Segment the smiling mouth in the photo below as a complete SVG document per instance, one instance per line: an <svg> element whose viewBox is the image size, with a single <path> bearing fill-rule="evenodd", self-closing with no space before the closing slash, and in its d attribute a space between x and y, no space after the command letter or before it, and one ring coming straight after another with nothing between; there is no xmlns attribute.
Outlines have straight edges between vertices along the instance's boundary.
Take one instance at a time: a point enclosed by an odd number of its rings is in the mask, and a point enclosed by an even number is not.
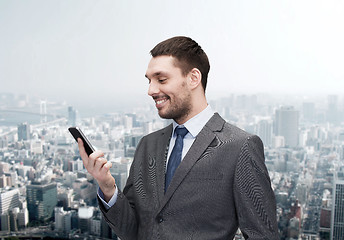
<svg viewBox="0 0 344 240"><path fill-rule="evenodd" d="M156 104L162 104L162 103L167 101L167 99L161 99L163 100L158 100L157 99Z"/></svg>
<svg viewBox="0 0 344 240"><path fill-rule="evenodd" d="M156 106L158 109L162 107L166 101L167 102L169 99L169 97L167 96L163 96L165 97L153 97L154 100L156 104Z"/></svg>

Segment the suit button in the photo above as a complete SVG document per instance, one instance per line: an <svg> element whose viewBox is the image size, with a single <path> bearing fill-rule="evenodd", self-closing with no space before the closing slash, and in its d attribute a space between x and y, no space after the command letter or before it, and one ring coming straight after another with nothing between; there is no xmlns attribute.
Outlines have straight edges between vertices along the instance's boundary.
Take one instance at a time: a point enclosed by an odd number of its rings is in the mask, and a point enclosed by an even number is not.
<svg viewBox="0 0 344 240"><path fill-rule="evenodd" d="M157 222L160 223L162 223L164 221L162 217L163 216L158 216L157 218Z"/></svg>

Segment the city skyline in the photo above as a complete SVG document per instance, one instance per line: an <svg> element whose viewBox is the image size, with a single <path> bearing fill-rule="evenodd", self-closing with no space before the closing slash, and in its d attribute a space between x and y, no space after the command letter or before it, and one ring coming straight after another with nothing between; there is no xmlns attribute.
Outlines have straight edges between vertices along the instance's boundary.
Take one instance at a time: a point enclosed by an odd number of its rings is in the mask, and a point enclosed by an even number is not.
<svg viewBox="0 0 344 240"><path fill-rule="evenodd" d="M167 38L177 35L187 35L197 40L207 53L211 64L207 94L209 98L230 93L240 94L265 93L282 94L341 94L344 87L344 71L343 67L344 45L344 31L340 24L344 21L344 3L340 1L304 1L300 2L280 1L253 1L249 2L229 1L217 1L211 4L192 0L185 2L134 1L130 3L119 1L15 1L0 0L0 30L2 34L0 41L0 79L2 79L2 91L8 92L36 94L45 97L50 97L57 101L66 101L75 106L83 103L96 106L107 104L125 105L147 99L148 83L144 76L147 65L150 58L149 51L155 44Z"/></svg>
<svg viewBox="0 0 344 240"><path fill-rule="evenodd" d="M147 107L139 109L134 113L125 113L121 112L101 115L90 118L77 118L76 109L64 105L65 111L69 113L67 117L62 117L55 121L41 117L39 124L23 124L13 127L0 126L0 175L1 201L6 204L2 206L1 225L2 237L14 232L18 236L29 234L48 236L76 238L85 236L96 238L100 236L115 239L101 217L96 200L96 182L87 173L80 158L75 141L67 129L74 121L81 128L93 145L104 152L107 159L113 163L111 173L115 178L119 188L123 189L126 181L136 148L141 138L151 132L160 129L170 123L151 113L156 109ZM344 176L344 147L343 143L344 135L343 122L344 112L338 97L333 95L327 96L326 101L313 102L300 102L295 105L303 108L276 107L272 100L255 95L239 95L210 102L212 108L233 124L262 138L265 148L265 161L276 198L280 239L298 238L307 239L329 239L331 228L335 223L331 217L334 201L338 198L334 194L334 175L337 171ZM287 142L291 136L282 129L296 129L297 143ZM50 204L47 213L39 212L39 207L51 203L51 197L57 198L57 203ZM49 105L42 101L41 107L42 112L49 111ZM239 232L235 239L244 239ZM41 200L37 201L34 191L39 195ZM324 106L318 104L323 102Z"/></svg>

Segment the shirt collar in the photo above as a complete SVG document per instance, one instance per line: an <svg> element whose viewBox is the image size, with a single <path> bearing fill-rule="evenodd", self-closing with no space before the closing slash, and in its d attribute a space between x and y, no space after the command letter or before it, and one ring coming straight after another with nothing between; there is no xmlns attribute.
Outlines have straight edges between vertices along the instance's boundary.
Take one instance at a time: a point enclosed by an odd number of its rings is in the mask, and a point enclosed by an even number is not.
<svg viewBox="0 0 344 240"><path fill-rule="evenodd" d="M198 114L193 117L186 122L184 124L180 125L173 120L173 131L172 136L174 136L175 132L175 128L179 126L182 127L182 126L186 127L190 134L195 138L205 125L210 119L213 116L214 112L210 106L209 104L205 109Z"/></svg>

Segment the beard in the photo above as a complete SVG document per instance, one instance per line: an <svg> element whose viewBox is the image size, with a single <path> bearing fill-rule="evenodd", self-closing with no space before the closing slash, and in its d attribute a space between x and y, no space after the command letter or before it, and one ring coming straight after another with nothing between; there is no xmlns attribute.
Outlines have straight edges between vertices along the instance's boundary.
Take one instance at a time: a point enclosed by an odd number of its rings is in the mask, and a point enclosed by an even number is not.
<svg viewBox="0 0 344 240"><path fill-rule="evenodd" d="M158 113L161 118L168 119L172 119L179 123L181 119L186 119L189 114L191 111L192 106L191 105L191 98L190 94L186 94L186 95L178 97L172 102L170 96L168 100L169 102L170 100L168 108L164 111L162 110L158 110Z"/></svg>

